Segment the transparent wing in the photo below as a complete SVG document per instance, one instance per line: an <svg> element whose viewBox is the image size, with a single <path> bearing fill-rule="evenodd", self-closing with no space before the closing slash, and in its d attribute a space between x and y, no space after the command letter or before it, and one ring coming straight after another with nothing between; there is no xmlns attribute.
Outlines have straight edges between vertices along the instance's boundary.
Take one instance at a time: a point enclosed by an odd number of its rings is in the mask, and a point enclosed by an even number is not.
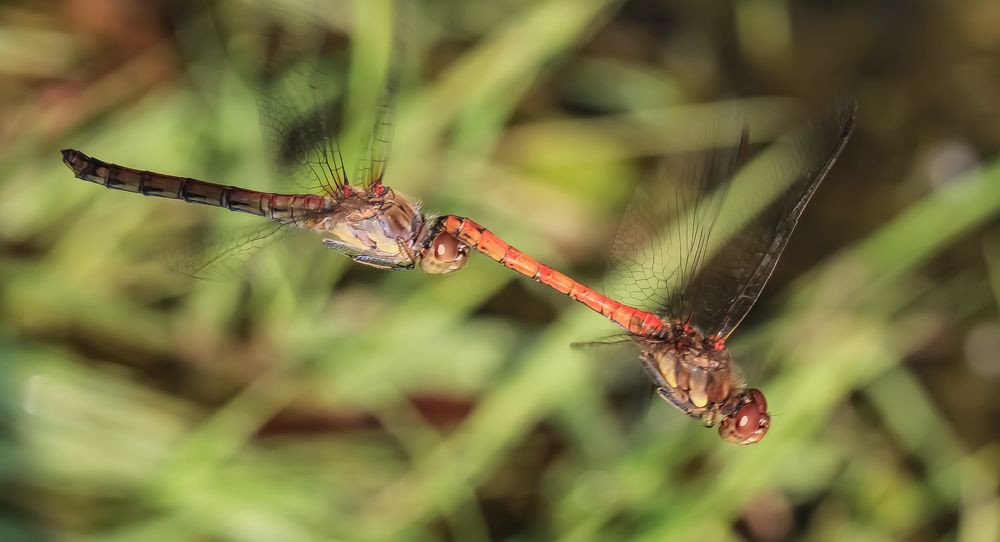
<svg viewBox="0 0 1000 542"><path fill-rule="evenodd" d="M243 276L248 263L277 242L296 232L306 233L318 219L323 219L331 217L331 210L320 210L313 212L301 212L293 219L284 219L280 221L269 221L261 225L236 229L220 235L210 236L220 240L198 244L196 235L184 240L183 248L170 252L166 258L169 267L174 271L197 279L218 280L226 280ZM354 256L349 250L344 250L328 245L328 247L348 256Z"/></svg>
<svg viewBox="0 0 1000 542"><path fill-rule="evenodd" d="M633 336L626 334L619 334L591 341L571 343L571 347L578 350L586 349L591 352L600 351L600 357L605 358L599 366L595 366L601 381L605 383L607 394L606 399L610 410L616 413L619 420L625 428L630 428L643 419L648 412L653 398L656 394L655 387L642 368L633 362L637 355L636 343ZM629 360L633 363L612 363L612 360L622 361ZM629 345L628 349L621 349L625 345Z"/></svg>
<svg viewBox="0 0 1000 542"><path fill-rule="evenodd" d="M620 224L612 246L605 283L608 295L634 307L668 316L674 319L687 319L690 315L690 285L707 252L711 233L727 196L731 180L745 159L748 146L748 133L739 116L730 114L716 125L691 136L701 150L673 156L658 163L657 174L639 187Z"/></svg>
<svg viewBox="0 0 1000 542"><path fill-rule="evenodd" d="M168 256L170 268L174 271L193 278L211 280L222 280L240 276L247 263L264 248L285 237L295 228L292 224L267 223L266 225L231 235L227 235L223 241L212 243L198 249L186 249L185 253Z"/></svg>
<svg viewBox="0 0 1000 542"><path fill-rule="evenodd" d="M281 175L312 192L323 192L332 196L340 194L350 185L338 139L343 123L341 108L346 90L347 55L331 30L319 26L301 25L276 25L266 31L264 59L256 90L260 120L265 142Z"/></svg>
<svg viewBox="0 0 1000 542"><path fill-rule="evenodd" d="M725 340L749 312L771 275L805 207L845 146L854 128L857 106L855 99L844 99L829 106L808 123L784 136L762 158L758 175L739 185L731 194L733 220L726 223L735 230L735 234L719 236L725 240L712 254L689 287L690 291L681 293L690 299L690 320L710 336ZM754 179L762 182L750 183Z"/></svg>
<svg viewBox="0 0 1000 542"><path fill-rule="evenodd" d="M280 18L264 31L260 66L255 75L257 100L265 142L281 174L307 190L335 196L352 191L350 187L365 189L381 181L388 161L402 53L401 38L392 26L398 10L376 9L376 2L360 5L350 21L339 20L336 24L324 22L333 19L316 14ZM348 151L356 150L357 168L352 173L346 170L341 141L345 141ZM349 37L342 28L353 23L354 27ZM380 64L387 66L384 71L377 68Z"/></svg>
<svg viewBox="0 0 1000 542"><path fill-rule="evenodd" d="M639 188L622 221L613 245L606 289L610 294L636 307L695 324L708 335L726 339L752 307L771 274L806 204L844 147L853 127L857 102L843 99L825 110L819 117L784 137L762 159L765 167L753 168L759 182L732 182L748 160L749 129L740 122L730 122L731 127L711 130L704 151L677 156L663 162L658 175L651 182Z"/></svg>
<svg viewBox="0 0 1000 542"><path fill-rule="evenodd" d="M363 181L366 186L381 185L388 163L395 118L395 105L400 81L401 65L403 56L401 30L397 29L393 34L384 84L381 90L370 132L365 139L364 147L359 155L359 163L357 169L357 177ZM396 13L396 20L402 19L402 14Z"/></svg>
<svg viewBox="0 0 1000 542"><path fill-rule="evenodd" d="M258 91L258 106L266 143L272 151L281 174L291 179L310 192L317 193L322 192L332 196L342 193L349 184L339 144L332 134L337 133L339 124L332 101L318 95L322 92L315 87L288 80L297 78L291 76L282 82ZM288 96L293 92L300 92L316 104L307 113L290 105L291 101ZM306 79L305 74L297 73L300 79ZM314 72L312 77L317 77L319 72Z"/></svg>

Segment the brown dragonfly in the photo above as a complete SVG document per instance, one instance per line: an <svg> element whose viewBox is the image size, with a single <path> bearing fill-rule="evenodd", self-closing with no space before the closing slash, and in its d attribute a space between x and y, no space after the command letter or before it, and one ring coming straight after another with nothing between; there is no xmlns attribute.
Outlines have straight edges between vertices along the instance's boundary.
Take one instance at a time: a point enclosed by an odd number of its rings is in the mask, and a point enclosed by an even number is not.
<svg viewBox="0 0 1000 542"><path fill-rule="evenodd" d="M315 231L324 237L323 243L329 248L351 257L354 261L381 269L411 269L418 265L427 273L449 273L463 267L466 261L467 248L448 232L438 230L422 212L419 204L383 185L379 176L357 189L343 176L334 183L335 188L324 194L288 194L258 191L135 169L106 162L73 149L62 150L64 162L78 178L113 189L219 207L264 217L277 223L277 228L295 227ZM237 243L225 252L240 252L243 243ZM224 259L228 255L212 253L207 260ZM205 261L193 267L195 271L213 262Z"/></svg>
<svg viewBox="0 0 1000 542"><path fill-rule="evenodd" d="M252 42L261 46L248 55L263 56L262 66L250 76L256 88L257 102L267 147L284 176L299 187L308 187L308 193L266 192L120 166L88 155L77 149L62 150L63 160L77 178L112 189L218 207L263 217L275 223L185 262L179 270L198 277L207 267L253 250L291 230L302 229L320 233L325 246L368 266L388 270L419 268L428 273L450 273L464 266L467 259L466 247L449 234L435 229L433 219L424 214L420 204L382 183L388 161L399 75L400 41L398 33L392 35L392 53L369 129L353 172L348 176L337 135L344 116L337 61L347 55L344 47L338 45L340 37L327 27L295 20L268 28Z"/></svg>

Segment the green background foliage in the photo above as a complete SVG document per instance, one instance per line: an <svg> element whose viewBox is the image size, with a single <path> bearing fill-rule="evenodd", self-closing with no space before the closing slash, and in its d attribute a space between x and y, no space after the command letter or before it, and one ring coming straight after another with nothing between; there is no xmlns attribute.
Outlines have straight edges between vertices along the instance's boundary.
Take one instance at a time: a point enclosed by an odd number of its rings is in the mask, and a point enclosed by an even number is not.
<svg viewBox="0 0 1000 542"><path fill-rule="evenodd" d="M258 223L225 211L108 191L72 179L56 151L69 146L123 165L259 189L290 189L272 174L261 140L253 93L229 53L226 29L290 14L318 19L353 38L355 66L349 84L363 97L368 51L376 51L386 4L298 0L178 2L64 0L0 6L0 421L1 540L231 540L996 540L1000 534L998 426L1000 247L1000 171L994 157L1000 141L1000 11L989 1L921 3L748 0L736 3L581 0L419 1L408 7L404 75L387 184L424 201L427 210L473 217L525 252L597 286L618 217L651 159L678 150L699 115L737 100L750 116L783 125L839 95L857 95L862 106L855 137L809 207L764 296L730 343L752 383L766 390L774 419L770 435L754 447L734 447L656 399L648 408L634 349L574 350L568 344L614 333L612 325L580 306L479 256L451 277L362 269L307 236L289 239L235 267L231 280L190 280L170 272L163 262L176 247L197 244Z"/></svg>

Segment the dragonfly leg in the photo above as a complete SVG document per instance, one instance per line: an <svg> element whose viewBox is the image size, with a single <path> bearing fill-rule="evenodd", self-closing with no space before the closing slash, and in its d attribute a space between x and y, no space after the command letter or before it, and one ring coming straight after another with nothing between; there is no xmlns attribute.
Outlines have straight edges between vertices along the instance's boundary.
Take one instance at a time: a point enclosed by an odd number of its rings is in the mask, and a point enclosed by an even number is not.
<svg viewBox="0 0 1000 542"><path fill-rule="evenodd" d="M699 414L694 412L688 402L680 399L673 394L669 388L659 387L656 390L659 396L689 416L697 418Z"/></svg>
<svg viewBox="0 0 1000 542"><path fill-rule="evenodd" d="M351 257L354 261L380 269L385 270L410 270L414 268L414 263L399 263L392 259L366 255L359 255Z"/></svg>
<svg viewBox="0 0 1000 542"><path fill-rule="evenodd" d="M400 263L395 256L369 251L361 251L351 245L335 239L324 239L323 242L326 247L336 251L349 257L356 262L383 270L406 270L414 268L413 259L406 263Z"/></svg>
<svg viewBox="0 0 1000 542"><path fill-rule="evenodd" d="M413 268L413 262L417 262L417 256L402 239L397 239L397 243L401 253L406 254L407 258L410 263L408 268Z"/></svg>

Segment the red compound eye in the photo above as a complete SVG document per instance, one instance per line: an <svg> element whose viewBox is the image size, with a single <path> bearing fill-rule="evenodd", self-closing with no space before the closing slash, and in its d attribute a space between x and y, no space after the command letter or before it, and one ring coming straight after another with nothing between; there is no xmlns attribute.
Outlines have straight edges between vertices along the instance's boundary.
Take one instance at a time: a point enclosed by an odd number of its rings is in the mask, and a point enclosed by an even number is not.
<svg viewBox="0 0 1000 542"><path fill-rule="evenodd" d="M761 392L755 388L747 391L747 402L734 413L722 421L720 428L720 435L725 439L732 442L743 444L749 444L759 441L766 433L770 424L770 417L768 413L766 400Z"/></svg>
<svg viewBox="0 0 1000 542"><path fill-rule="evenodd" d="M736 434L744 438L753 434L759 427L762 414L758 410L755 405L748 404L738 410L734 417L736 418L735 423L734 430Z"/></svg>
<svg viewBox="0 0 1000 542"><path fill-rule="evenodd" d="M460 243L455 237L445 232L441 232L434 239L431 246L433 257L442 260L450 261L456 259L460 254Z"/></svg>
<svg viewBox="0 0 1000 542"><path fill-rule="evenodd" d="M434 274L450 273L462 268L466 264L468 247L451 234L444 232L439 232L429 244L420 254L420 266L426 272Z"/></svg>

